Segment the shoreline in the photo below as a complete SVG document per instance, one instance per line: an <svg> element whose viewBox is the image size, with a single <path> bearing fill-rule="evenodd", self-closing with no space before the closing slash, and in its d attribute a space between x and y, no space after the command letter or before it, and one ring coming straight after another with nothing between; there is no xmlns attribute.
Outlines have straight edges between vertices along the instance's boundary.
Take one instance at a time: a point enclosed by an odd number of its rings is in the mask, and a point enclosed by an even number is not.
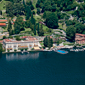
<svg viewBox="0 0 85 85"><path fill-rule="evenodd" d="M55 48L53 48L58 50L61 49L66 49L66 48L70 50L74 49L73 48L73 46L69 46L67 47ZM47 51L48 52L50 50L43 51L45 50L31 50L29 51L25 51L28 52L43 52L41 51L46 52ZM23 51L18 51L14 52L2 52L2 54L15 53L21 53ZM81 51L79 50L84 51L85 51L85 48L82 48L82 50L77 48L77 49L74 50L75 53L75 50ZM83 47L81 46L75 46L78 47Z"/></svg>
<svg viewBox="0 0 85 85"><path fill-rule="evenodd" d="M14 53L21 53L21 51L17 52L2 52L2 54ZM40 51L35 50L31 51L26 51L29 52L42 52L42 50Z"/></svg>

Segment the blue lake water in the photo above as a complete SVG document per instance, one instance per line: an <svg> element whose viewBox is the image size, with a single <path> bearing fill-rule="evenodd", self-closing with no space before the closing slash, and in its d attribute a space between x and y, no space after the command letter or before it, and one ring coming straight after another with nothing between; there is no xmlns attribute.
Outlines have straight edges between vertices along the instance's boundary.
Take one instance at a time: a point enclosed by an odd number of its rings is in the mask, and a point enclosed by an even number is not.
<svg viewBox="0 0 85 85"><path fill-rule="evenodd" d="M67 54L63 55L56 52L32 52L28 54L27 54L16 53L4 54L0 58L0 85L85 85L85 52L80 52L74 53L76 52L70 52Z"/></svg>

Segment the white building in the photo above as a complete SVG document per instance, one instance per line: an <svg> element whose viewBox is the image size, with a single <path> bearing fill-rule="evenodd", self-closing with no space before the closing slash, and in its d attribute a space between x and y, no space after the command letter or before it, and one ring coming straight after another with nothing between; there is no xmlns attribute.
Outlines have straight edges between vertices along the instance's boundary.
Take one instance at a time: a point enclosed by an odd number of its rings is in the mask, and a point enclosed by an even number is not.
<svg viewBox="0 0 85 85"><path fill-rule="evenodd" d="M4 39L3 42L3 47L6 51L6 52L10 51L8 52L14 52L16 50L17 51L21 51L21 49L26 50L24 49L31 50L33 47L36 51L37 50L41 49L38 47L42 47L41 46L38 40L35 38L31 36L23 36L23 38L22 36L23 40L19 41L12 39Z"/></svg>

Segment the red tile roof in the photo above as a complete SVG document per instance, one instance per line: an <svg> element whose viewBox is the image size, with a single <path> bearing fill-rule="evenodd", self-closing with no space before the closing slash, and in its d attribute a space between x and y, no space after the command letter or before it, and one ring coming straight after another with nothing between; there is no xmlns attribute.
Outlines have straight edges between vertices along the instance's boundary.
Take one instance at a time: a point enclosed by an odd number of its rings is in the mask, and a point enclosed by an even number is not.
<svg viewBox="0 0 85 85"><path fill-rule="evenodd" d="M0 19L0 22L7 22L7 20L5 19Z"/></svg>
<svg viewBox="0 0 85 85"><path fill-rule="evenodd" d="M0 23L0 26L6 26L6 23Z"/></svg>
<svg viewBox="0 0 85 85"><path fill-rule="evenodd" d="M24 39L27 38L29 40L33 41L34 40L38 40L34 37L30 36L22 36L24 37L20 37Z"/></svg>
<svg viewBox="0 0 85 85"><path fill-rule="evenodd" d="M7 42L11 42L11 40L9 39L3 39Z"/></svg>
<svg viewBox="0 0 85 85"><path fill-rule="evenodd" d="M25 37L26 39L27 40L23 40L24 43L25 42L29 41L33 41L38 40L34 37L30 36L22 36L24 37L20 37L24 39ZM20 41L15 40L11 39L4 39L5 42L21 42L23 41L22 40Z"/></svg>
<svg viewBox="0 0 85 85"><path fill-rule="evenodd" d="M82 34L76 33L76 35L83 36L85 36L85 34Z"/></svg>

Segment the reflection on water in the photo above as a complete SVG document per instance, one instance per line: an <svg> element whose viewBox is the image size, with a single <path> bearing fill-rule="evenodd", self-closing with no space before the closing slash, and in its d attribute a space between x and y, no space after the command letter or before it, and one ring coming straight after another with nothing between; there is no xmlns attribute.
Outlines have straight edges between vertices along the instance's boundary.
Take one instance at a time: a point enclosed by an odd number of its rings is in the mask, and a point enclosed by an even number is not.
<svg viewBox="0 0 85 85"><path fill-rule="evenodd" d="M11 60L20 60L33 59L37 59L39 56L39 52L34 52L36 53L25 53L21 54L23 53L18 53L6 54L6 60L10 61Z"/></svg>

